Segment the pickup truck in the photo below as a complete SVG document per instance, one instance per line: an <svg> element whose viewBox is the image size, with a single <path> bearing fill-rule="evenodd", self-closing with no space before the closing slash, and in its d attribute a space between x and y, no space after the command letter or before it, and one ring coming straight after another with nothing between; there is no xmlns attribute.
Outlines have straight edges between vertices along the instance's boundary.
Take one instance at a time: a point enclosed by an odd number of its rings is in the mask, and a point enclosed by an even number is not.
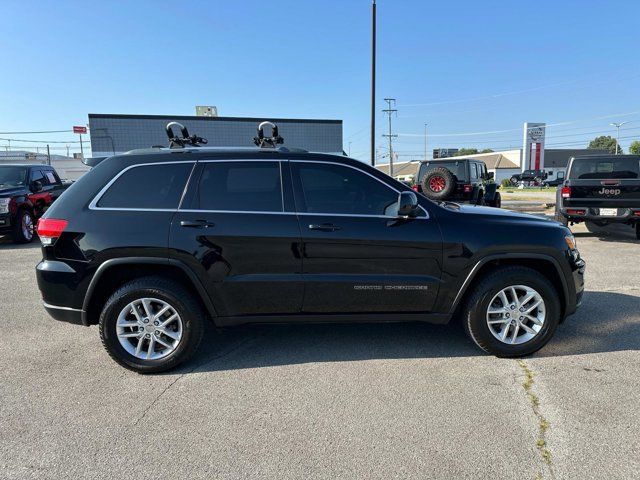
<svg viewBox="0 0 640 480"><path fill-rule="evenodd" d="M526 170L520 174L514 174L510 180L513 185L517 186L522 183L534 183L537 185L541 185L548 178L548 174L543 170Z"/></svg>
<svg viewBox="0 0 640 480"><path fill-rule="evenodd" d="M626 223L636 228L636 235L640 240L640 155L604 155L600 156L574 157L570 159L565 182L558 188L556 196L556 219L565 225L586 222L602 226L612 223Z"/></svg>
<svg viewBox="0 0 640 480"><path fill-rule="evenodd" d="M0 165L0 235L11 235L14 242L19 243L27 243L33 240L35 222L62 193L71 183L62 181L53 167L48 165L32 164L12 164L10 165Z"/></svg>

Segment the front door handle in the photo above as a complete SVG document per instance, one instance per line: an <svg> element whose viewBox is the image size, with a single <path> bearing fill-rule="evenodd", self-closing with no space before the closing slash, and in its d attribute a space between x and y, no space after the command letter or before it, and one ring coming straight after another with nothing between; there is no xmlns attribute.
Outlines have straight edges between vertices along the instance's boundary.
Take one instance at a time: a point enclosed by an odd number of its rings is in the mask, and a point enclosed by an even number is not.
<svg viewBox="0 0 640 480"><path fill-rule="evenodd" d="M309 229L314 230L325 231L329 232L336 231L341 229L341 227L329 223L325 223L323 224L310 224L308 227Z"/></svg>
<svg viewBox="0 0 640 480"><path fill-rule="evenodd" d="M191 228L205 228L214 227L215 225L214 223L206 221L207 220L197 220L193 221L183 220L179 223L182 227Z"/></svg>

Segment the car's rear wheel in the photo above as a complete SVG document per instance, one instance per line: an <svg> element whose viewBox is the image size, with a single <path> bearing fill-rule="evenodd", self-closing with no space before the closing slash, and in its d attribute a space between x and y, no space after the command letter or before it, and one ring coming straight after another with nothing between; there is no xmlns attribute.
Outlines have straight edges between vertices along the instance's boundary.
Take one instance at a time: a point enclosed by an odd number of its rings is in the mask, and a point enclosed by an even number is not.
<svg viewBox="0 0 640 480"><path fill-rule="evenodd" d="M554 334L560 319L560 303L558 293L552 284L539 272L525 267L502 267L485 276L474 288L466 303L464 326L471 339L484 351L500 357L516 357L528 355L542 348Z"/></svg>
<svg viewBox="0 0 640 480"><path fill-rule="evenodd" d="M34 237L34 218L32 214L29 210L22 208L17 213L12 236L14 242L19 243L28 243L32 241Z"/></svg>
<svg viewBox="0 0 640 480"><path fill-rule="evenodd" d="M443 167L437 167L428 171L422 181L422 194L433 200L442 200L447 198L452 193L455 186L455 177L449 170Z"/></svg>
<svg viewBox="0 0 640 480"><path fill-rule="evenodd" d="M568 226L569 221L567 217L566 217L560 212L559 208L556 207L555 214L555 220L556 220L565 226Z"/></svg>
<svg viewBox="0 0 640 480"><path fill-rule="evenodd" d="M195 297L181 285L162 277L144 277L127 283L115 292L107 301L102 311L99 322L101 338L104 346L111 357L122 366L141 373L153 373L168 370L185 361L195 353L201 341L204 329L204 313Z"/></svg>

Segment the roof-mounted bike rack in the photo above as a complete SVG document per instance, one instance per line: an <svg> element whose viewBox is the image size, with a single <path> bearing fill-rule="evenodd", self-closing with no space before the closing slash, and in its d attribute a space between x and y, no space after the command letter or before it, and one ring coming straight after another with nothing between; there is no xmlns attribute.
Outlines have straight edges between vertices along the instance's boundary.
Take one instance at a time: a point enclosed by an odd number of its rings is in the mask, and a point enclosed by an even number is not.
<svg viewBox="0 0 640 480"><path fill-rule="evenodd" d="M278 128L273 122L265 121L259 124L257 132L257 136L253 140L255 145L261 148L274 148L278 145L284 143L284 139L278 133ZM271 137L265 137L263 128L267 126L271 127Z"/></svg>
<svg viewBox="0 0 640 480"><path fill-rule="evenodd" d="M166 132L169 139L170 148L182 148L186 145L197 147L208 143L207 139L195 135L189 135L187 128L183 125L177 122L169 122L166 127ZM182 139L174 134L173 127L178 127L182 135Z"/></svg>

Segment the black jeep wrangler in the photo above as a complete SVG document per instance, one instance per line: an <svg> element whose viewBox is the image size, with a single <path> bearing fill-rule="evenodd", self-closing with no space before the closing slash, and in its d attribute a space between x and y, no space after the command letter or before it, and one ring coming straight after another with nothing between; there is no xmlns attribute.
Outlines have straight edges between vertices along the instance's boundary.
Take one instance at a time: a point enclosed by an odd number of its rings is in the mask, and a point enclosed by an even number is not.
<svg viewBox="0 0 640 480"><path fill-rule="evenodd" d="M498 209L431 201L376 169L354 159L279 147L263 135L256 138L261 148L205 148L185 131L183 139L172 138L173 148L151 148L106 158L69 188L38 222L44 257L35 269L45 308L54 319L90 326L97 324L106 351L120 365L141 372L157 372L172 368L193 355L201 341L207 320L221 328L248 323L419 321L442 323L459 317L472 340L488 353L509 357L527 355L545 346L562 320L575 311L581 300L585 266L569 229L552 220Z"/></svg>
<svg viewBox="0 0 640 480"><path fill-rule="evenodd" d="M461 159L459 160L434 160L421 162L413 189L430 199L441 201L445 200L491 206L501 208L501 196L497 189L497 185L494 179L494 174L487 171L486 165L483 161L474 159Z"/></svg>

